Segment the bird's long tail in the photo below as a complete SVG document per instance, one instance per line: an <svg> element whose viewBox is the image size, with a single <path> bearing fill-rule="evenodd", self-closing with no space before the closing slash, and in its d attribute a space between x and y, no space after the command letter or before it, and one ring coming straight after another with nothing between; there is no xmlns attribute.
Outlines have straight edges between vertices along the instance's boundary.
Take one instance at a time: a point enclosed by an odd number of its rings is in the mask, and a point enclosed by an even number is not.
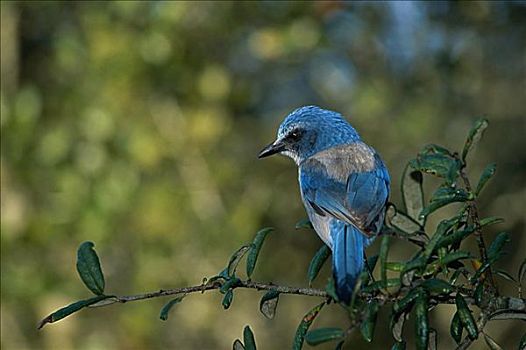
<svg viewBox="0 0 526 350"><path fill-rule="evenodd" d="M333 252L332 250L333 268L333 272L336 288L336 292L340 300L347 304L349 304L357 280L364 266L364 250L369 241L358 229L351 225L347 224L343 224L336 229L332 230Z"/></svg>

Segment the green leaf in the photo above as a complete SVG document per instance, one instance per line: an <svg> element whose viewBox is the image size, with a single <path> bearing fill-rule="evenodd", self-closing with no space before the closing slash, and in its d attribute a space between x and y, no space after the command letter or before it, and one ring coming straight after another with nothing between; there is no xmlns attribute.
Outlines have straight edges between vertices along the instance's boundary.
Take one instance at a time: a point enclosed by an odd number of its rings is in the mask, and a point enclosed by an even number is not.
<svg viewBox="0 0 526 350"><path fill-rule="evenodd" d="M225 310L229 308L232 302L233 298L233 290L229 289L224 296L222 301L222 305Z"/></svg>
<svg viewBox="0 0 526 350"><path fill-rule="evenodd" d="M485 130L488 126L488 120L481 118L476 121L473 126L469 133L462 152L462 160L465 162L467 155L471 149L475 146L482 136Z"/></svg>
<svg viewBox="0 0 526 350"><path fill-rule="evenodd" d="M403 263L399 262L386 262L385 266L386 270L398 272L401 272L403 269L405 265Z"/></svg>
<svg viewBox="0 0 526 350"><path fill-rule="evenodd" d="M489 217L481 219L480 222L480 226L483 227L504 222L504 219L499 217L496 217L492 216L494 217Z"/></svg>
<svg viewBox="0 0 526 350"><path fill-rule="evenodd" d="M270 319L274 318L277 306L279 299L279 295L280 293L276 290L270 290L264 294L260 302L260 310L262 314L266 317Z"/></svg>
<svg viewBox="0 0 526 350"><path fill-rule="evenodd" d="M460 260L473 258L469 252L465 251L456 251L448 254L441 258L440 259L440 263L445 266L446 266L451 263Z"/></svg>
<svg viewBox="0 0 526 350"><path fill-rule="evenodd" d="M77 270L82 280L88 289L97 295L102 295L104 292L105 282L99 259L94 249L93 250L94 244L88 241L82 243L79 247L77 253L77 262L76 264Z"/></svg>
<svg viewBox="0 0 526 350"><path fill-rule="evenodd" d="M511 282L517 283L515 282L517 282L510 274L503 270L497 270L495 273L501 277Z"/></svg>
<svg viewBox="0 0 526 350"><path fill-rule="evenodd" d="M185 296L180 296L171 300L162 307L160 314L160 318L161 320L165 321L169 318L168 317L169 312L174 305L182 301L184 297Z"/></svg>
<svg viewBox="0 0 526 350"><path fill-rule="evenodd" d="M519 269L517 279L519 283L522 283L522 281L526 275L526 257L521 264Z"/></svg>
<svg viewBox="0 0 526 350"><path fill-rule="evenodd" d="M466 302L460 293L457 293L455 300L457 308L457 314L458 312L463 327L467 330L469 337L473 340L477 338L478 334L478 330L475 321L471 312L468 307Z"/></svg>
<svg viewBox="0 0 526 350"><path fill-rule="evenodd" d="M334 300L338 302L339 300L338 296L337 295L334 281L332 277L330 278L329 278L327 283L326 286L326 291L329 296Z"/></svg>
<svg viewBox="0 0 526 350"><path fill-rule="evenodd" d="M379 256L381 271L381 277L383 281L387 281L387 268L386 266L387 260L390 244L390 236L385 235L382 239L380 249Z"/></svg>
<svg viewBox="0 0 526 350"><path fill-rule="evenodd" d="M251 245L244 245L238 249L230 258L227 268L227 272L228 276L232 276L234 275L238 265L241 260L246 253L251 249Z"/></svg>
<svg viewBox="0 0 526 350"><path fill-rule="evenodd" d="M334 340L338 340L344 337L344 331L339 328L320 328L308 332L305 339L309 345L317 345L326 342Z"/></svg>
<svg viewBox="0 0 526 350"><path fill-rule="evenodd" d="M406 348L406 342L404 341L400 341L402 342L396 342L391 348L391 350L405 350Z"/></svg>
<svg viewBox="0 0 526 350"><path fill-rule="evenodd" d="M416 346L417 350L427 350L428 345L429 341L429 331L428 308L428 296L426 292L420 291L415 301L414 314L415 312L415 324Z"/></svg>
<svg viewBox="0 0 526 350"><path fill-rule="evenodd" d="M419 154L417 158L410 161L410 165L416 170L436 176L446 178L451 175L450 174L452 168L457 168L457 161L453 158L447 155L437 153L435 154L426 154L428 155Z"/></svg>
<svg viewBox="0 0 526 350"><path fill-rule="evenodd" d="M481 175L474 194L478 196L488 181L492 178L496 171L496 164L494 163L490 163L492 164L487 165L485 169L483 171Z"/></svg>
<svg viewBox="0 0 526 350"><path fill-rule="evenodd" d="M503 348L492 338L488 335L489 334L484 333L484 338L486 343L491 350L503 350Z"/></svg>
<svg viewBox="0 0 526 350"><path fill-rule="evenodd" d="M473 295L476 305L481 306L484 298L484 283L480 282L476 287Z"/></svg>
<svg viewBox="0 0 526 350"><path fill-rule="evenodd" d="M363 294L364 293L371 293L381 289L391 288L400 286L400 279L398 278L391 278L384 280L376 281L368 285L362 289Z"/></svg>
<svg viewBox="0 0 526 350"><path fill-rule="evenodd" d="M241 341L238 339L236 339L233 344L233 350L245 350L245 348Z"/></svg>
<svg viewBox="0 0 526 350"><path fill-rule="evenodd" d="M455 290L454 287L447 282L443 280L434 278L427 280L420 285L432 295L446 295L451 293Z"/></svg>
<svg viewBox="0 0 526 350"><path fill-rule="evenodd" d="M459 216L457 216L450 219L442 220L439 224L434 234L426 246L423 255L425 258L427 260L437 248L438 244L446 234L448 232L457 224L459 220Z"/></svg>
<svg viewBox="0 0 526 350"><path fill-rule="evenodd" d="M297 222L295 226L296 229L300 229L304 228L309 229L313 229L313 228L312 224L308 218L306 218Z"/></svg>
<svg viewBox="0 0 526 350"><path fill-rule="evenodd" d="M497 236L492 242L489 248L488 249L488 260L492 261L493 262L497 260L500 257L502 249L506 243L510 241L509 233L505 232L500 232Z"/></svg>
<svg viewBox="0 0 526 350"><path fill-rule="evenodd" d="M366 306L365 311L364 318L360 326L360 330L363 337L365 341L370 342L372 341L375 327L377 318L377 314L379 307L377 300L371 300Z"/></svg>
<svg viewBox="0 0 526 350"><path fill-rule="evenodd" d="M408 313L411 309L409 308L413 303L415 301L419 294L419 290L417 289L411 289L403 298L394 303L393 308L393 312L394 314L398 314L402 312L404 312Z"/></svg>
<svg viewBox="0 0 526 350"><path fill-rule="evenodd" d="M526 348L526 332L521 338L518 349L521 350L525 350Z"/></svg>
<svg viewBox="0 0 526 350"><path fill-rule="evenodd" d="M415 256L408 261L404 267L400 275L401 282L405 285L409 285L412 279L412 274L409 273L414 270L419 270L425 267L426 265L427 259L423 256L420 255L419 251Z"/></svg>
<svg viewBox="0 0 526 350"><path fill-rule="evenodd" d="M45 318L39 323L38 329L40 329L49 323L53 323L62 319L88 306L92 305L101 301L108 298L112 298L113 296L100 295L88 299L82 300L75 302L56 311L49 315Z"/></svg>
<svg viewBox="0 0 526 350"><path fill-rule="evenodd" d="M419 215L424 205L424 196L422 187L423 181L422 172L413 170L409 165L407 165L402 176L402 197L405 210L408 215L414 220L421 225L424 225L424 220Z"/></svg>
<svg viewBox="0 0 526 350"><path fill-rule="evenodd" d="M256 350L256 345L253 332L252 331L248 325L244 328L243 332L244 344L246 350Z"/></svg>
<svg viewBox="0 0 526 350"><path fill-rule="evenodd" d="M463 229L442 237L436 245L436 249L453 245L459 244L463 240L473 233L475 230L473 226L466 227L468 228Z"/></svg>
<svg viewBox="0 0 526 350"><path fill-rule="evenodd" d="M436 154L440 154L446 156L453 157L453 156L449 150L442 146L434 144L429 144L424 146L424 147L420 153L422 155Z"/></svg>
<svg viewBox="0 0 526 350"><path fill-rule="evenodd" d="M346 340L343 340L339 342L336 346L334 350L341 350L343 349L343 345L345 341Z"/></svg>
<svg viewBox="0 0 526 350"><path fill-rule="evenodd" d="M450 334L457 344L459 344L462 338L462 334L463 328L460 318L459 314L460 313L456 312L455 313L450 326Z"/></svg>
<svg viewBox="0 0 526 350"><path fill-rule="evenodd" d="M240 279L236 277L233 277L229 279L222 285L220 289L220 293L224 294L228 291L240 285L241 284L241 280Z"/></svg>
<svg viewBox="0 0 526 350"><path fill-rule="evenodd" d="M246 270L248 278L250 278L255 268L257 259L263 243L266 237L274 228L265 228L259 231L258 231L253 241L252 246L248 254L247 261Z"/></svg>
<svg viewBox="0 0 526 350"><path fill-rule="evenodd" d="M331 254L330 248L324 244L316 253L312 259L309 265L308 271L308 275L309 287L313 281L317 276L323 265Z"/></svg>
<svg viewBox="0 0 526 350"><path fill-rule="evenodd" d="M292 350L298 350L302 349L306 334L312 323L326 303L322 302L309 311L303 318L298 327L296 331L292 346Z"/></svg>
<svg viewBox="0 0 526 350"><path fill-rule="evenodd" d="M421 211L420 215L425 218L430 214L439 209L449 204L457 202L465 202L474 199L472 195L463 189L457 189L447 186L449 187L442 186L437 189L433 195L431 199L429 204Z"/></svg>

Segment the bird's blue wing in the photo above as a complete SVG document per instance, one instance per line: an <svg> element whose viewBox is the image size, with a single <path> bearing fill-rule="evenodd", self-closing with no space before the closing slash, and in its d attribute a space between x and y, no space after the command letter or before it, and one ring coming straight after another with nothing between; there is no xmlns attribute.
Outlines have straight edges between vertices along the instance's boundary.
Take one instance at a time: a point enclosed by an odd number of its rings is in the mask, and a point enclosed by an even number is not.
<svg viewBox="0 0 526 350"><path fill-rule="evenodd" d="M366 171L349 172L346 177L336 178L330 175L334 170L328 171L320 161L312 162L306 161L300 168L300 183L302 194L305 204L309 205L319 215L328 215L359 228L363 233L370 235L379 232L383 219L383 212L389 193L389 176L387 170L378 156L374 154L375 160L375 165L373 169ZM332 166L345 163L333 163Z"/></svg>

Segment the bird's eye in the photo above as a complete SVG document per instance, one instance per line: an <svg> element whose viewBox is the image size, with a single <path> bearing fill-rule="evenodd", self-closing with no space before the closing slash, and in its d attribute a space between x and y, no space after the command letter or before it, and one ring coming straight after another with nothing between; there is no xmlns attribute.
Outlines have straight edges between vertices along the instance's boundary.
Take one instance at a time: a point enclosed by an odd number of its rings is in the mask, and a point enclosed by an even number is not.
<svg viewBox="0 0 526 350"><path fill-rule="evenodd" d="M291 139L295 141L299 140L299 139L301 136L301 131L296 129L296 130L291 131L288 136Z"/></svg>

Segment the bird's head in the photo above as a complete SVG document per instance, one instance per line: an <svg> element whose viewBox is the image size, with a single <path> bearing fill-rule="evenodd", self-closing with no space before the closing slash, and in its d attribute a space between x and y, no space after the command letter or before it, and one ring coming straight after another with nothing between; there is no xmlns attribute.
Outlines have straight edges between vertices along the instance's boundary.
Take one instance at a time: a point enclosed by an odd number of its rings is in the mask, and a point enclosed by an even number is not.
<svg viewBox="0 0 526 350"><path fill-rule="evenodd" d="M279 127L276 140L261 151L257 157L262 158L275 154L282 154L291 158L299 165L303 161L316 153L334 146L338 145L351 143L359 140L359 136L353 127L338 113L331 111L322 109L316 106L305 106L295 110L288 115Z"/></svg>

